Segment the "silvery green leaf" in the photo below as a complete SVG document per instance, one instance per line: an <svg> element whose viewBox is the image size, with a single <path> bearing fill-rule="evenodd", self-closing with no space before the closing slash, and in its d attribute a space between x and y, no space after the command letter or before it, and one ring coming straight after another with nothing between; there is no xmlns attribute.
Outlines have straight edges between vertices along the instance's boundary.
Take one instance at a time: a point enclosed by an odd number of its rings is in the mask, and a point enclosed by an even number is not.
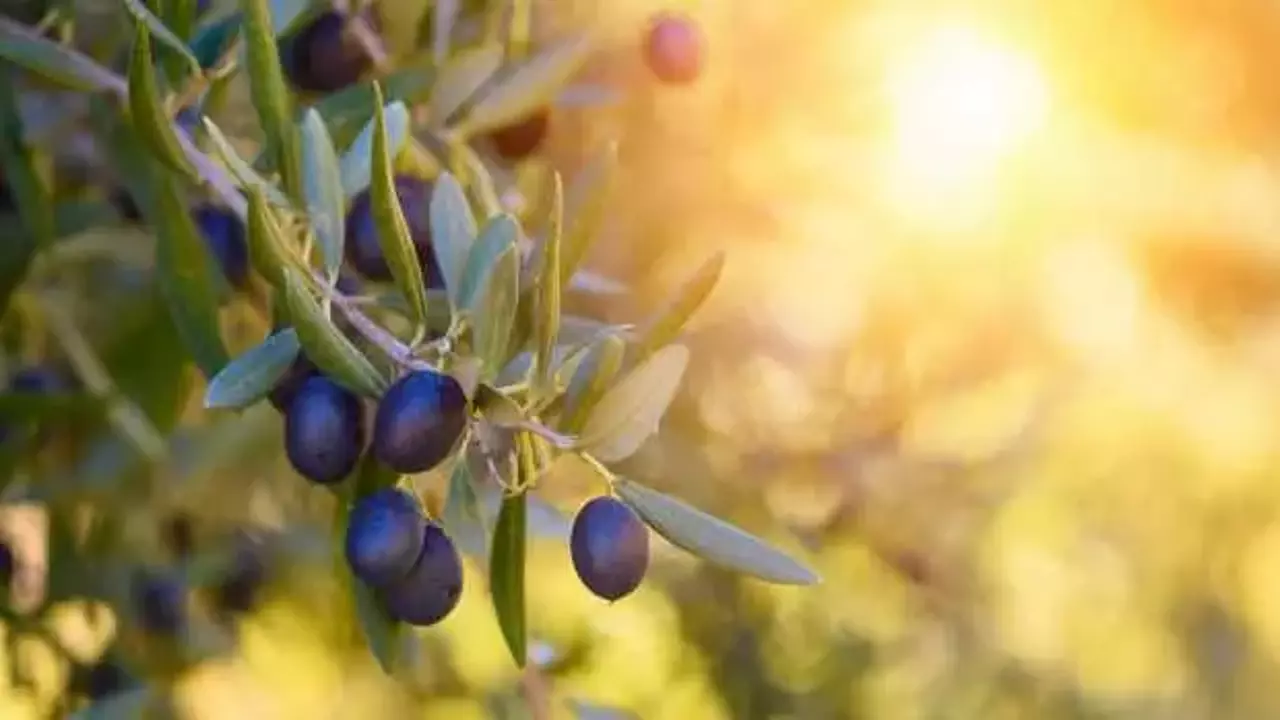
<svg viewBox="0 0 1280 720"><path fill-rule="evenodd" d="M379 397L388 385L387 381L364 355L333 325L312 293L307 289L300 273L292 268L284 268L282 272L283 290L290 320L296 330L301 347L311 361L327 376L351 390L367 397Z"/></svg>
<svg viewBox="0 0 1280 720"><path fill-rule="evenodd" d="M488 42L458 54L441 67L430 101L430 122L437 127L443 127L454 113L467 102L500 67L503 59L503 48L498 42Z"/></svg>
<svg viewBox="0 0 1280 720"><path fill-rule="evenodd" d="M436 0L434 4L432 23L432 55L436 68L444 65L449 55L451 39L460 8L458 0Z"/></svg>
<svg viewBox="0 0 1280 720"><path fill-rule="evenodd" d="M237 11L199 29L190 44L191 49L201 66L206 70L212 68L231 46L232 42L239 36L242 17Z"/></svg>
<svg viewBox="0 0 1280 720"><path fill-rule="evenodd" d="M450 478L448 493L441 521L448 535L462 551L474 557L487 560L488 552L489 531L484 517L481 512L469 464L461 458L456 464Z"/></svg>
<svg viewBox="0 0 1280 720"><path fill-rule="evenodd" d="M494 262L483 291L482 298L473 315L473 346L482 363L480 379L489 382L508 361L508 352L515 320L518 299L519 259L515 248L511 247Z"/></svg>
<svg viewBox="0 0 1280 720"><path fill-rule="evenodd" d="M152 57L150 37L146 25L138 24L129 65L128 84L128 94L130 117L139 137L159 161L190 178L197 178L194 167L184 151L176 135L176 131L164 112Z"/></svg>
<svg viewBox="0 0 1280 720"><path fill-rule="evenodd" d="M552 172L552 198L550 215L540 248L542 257L541 267L537 275L537 296L535 320L535 382L537 387L544 391L548 390L553 383L552 370L554 366L552 354L558 337L561 312L561 283L560 264L563 218L563 186L558 172Z"/></svg>
<svg viewBox="0 0 1280 720"><path fill-rule="evenodd" d="M371 183L370 196L378 243L398 288L408 303L412 317L420 328L425 328L428 318L427 293L420 264L395 186L383 112L379 111L375 113L375 128L371 153ZM375 98L380 101L381 97L375 86Z"/></svg>
<svg viewBox="0 0 1280 720"><path fill-rule="evenodd" d="M697 269L681 286L659 312L654 315L641 329L637 343L642 357L676 340L691 317L703 304L714 289L722 274L725 262L725 253L717 252Z"/></svg>
<svg viewBox="0 0 1280 720"><path fill-rule="evenodd" d="M480 97L459 124L458 130L467 137L474 136L512 123L551 103L557 94L584 63L593 45L590 36L583 34L564 39L547 47L507 74Z"/></svg>
<svg viewBox="0 0 1280 720"><path fill-rule="evenodd" d="M250 167L248 163L240 156L218 126L209 117L203 117L202 121L209 139L217 156L223 161L232 176L243 189L252 187L263 193L266 199L281 209L292 209L292 204L278 189L275 184L265 179Z"/></svg>
<svg viewBox="0 0 1280 720"><path fill-rule="evenodd" d="M458 308L462 281L472 246L477 234L477 224L462 187L452 175L446 172L436 178L430 204L430 224L432 232L433 249L452 305Z"/></svg>
<svg viewBox="0 0 1280 720"><path fill-rule="evenodd" d="M578 433L621 369L625 357L626 343L616 334L608 334L592 345L586 356L577 367L565 393L564 408L561 414L560 430L567 433Z"/></svg>
<svg viewBox="0 0 1280 720"><path fill-rule="evenodd" d="M688 364L689 354L687 348L679 345L669 345L650 356L645 362L637 366L603 396L587 418L582 430L580 446L603 462L616 462L629 457L657 430L661 419L674 398Z"/></svg>
<svg viewBox="0 0 1280 720"><path fill-rule="evenodd" d="M235 358L222 369L207 385L203 406L207 408L244 408L260 400L269 394L296 358L300 348L295 330L290 327L270 334L264 341Z"/></svg>
<svg viewBox="0 0 1280 720"><path fill-rule="evenodd" d="M326 273L331 279L336 276L343 262L344 241L345 197L341 182L338 158L324 121L315 109L311 107L304 115L301 126L304 189L308 216L323 258Z"/></svg>
<svg viewBox="0 0 1280 720"><path fill-rule="evenodd" d="M611 142L592 158L574 179L566 193L564 234L561 252L561 281L566 284L576 275L593 242L597 237L605 219L606 202L614 185L617 173L617 145Z"/></svg>
<svg viewBox="0 0 1280 720"><path fill-rule="evenodd" d="M123 94L125 84L115 75L84 55L38 35L30 28L0 15L0 56L39 75L45 79L70 89L90 92L107 91Z"/></svg>
<svg viewBox="0 0 1280 720"><path fill-rule="evenodd" d="M686 503L629 480L618 479L614 486L616 493L652 529L674 545L714 564L777 584L810 585L820 582L818 575L787 555L731 524L694 508Z"/></svg>
<svg viewBox="0 0 1280 720"><path fill-rule="evenodd" d="M127 9L139 24L145 26L147 32L156 38L182 57L189 65L192 72L198 75L202 71L200 63L184 41L177 36L139 0L123 0Z"/></svg>
<svg viewBox="0 0 1280 720"><path fill-rule="evenodd" d="M519 232L519 228L514 218L509 215L504 214L496 216L488 222L472 246L465 265L458 293L458 308L474 311L477 304L482 300L497 261L506 252L513 251Z"/></svg>
<svg viewBox="0 0 1280 720"><path fill-rule="evenodd" d="M344 193L349 199L369 187L372 170L371 161L377 123L376 118L371 118L352 144L341 157L339 168ZM399 154L410 134L410 118L408 110L404 103L397 100L383 107L387 152L393 159ZM376 103L380 94L375 96Z"/></svg>

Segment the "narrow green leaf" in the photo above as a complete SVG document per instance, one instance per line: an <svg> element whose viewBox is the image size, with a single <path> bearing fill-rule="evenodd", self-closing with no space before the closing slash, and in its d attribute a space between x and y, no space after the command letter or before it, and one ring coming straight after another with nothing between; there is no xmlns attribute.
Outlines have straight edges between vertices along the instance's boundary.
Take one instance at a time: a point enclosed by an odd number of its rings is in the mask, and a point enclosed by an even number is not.
<svg viewBox="0 0 1280 720"><path fill-rule="evenodd" d="M481 559L487 559L489 555L488 543L489 531L481 511L469 464L462 457L456 464L450 478L448 494L441 520L448 535L465 553Z"/></svg>
<svg viewBox="0 0 1280 720"><path fill-rule="evenodd" d="M241 0L241 8L244 15L244 36L251 97L267 139L267 151L283 180L287 195L302 204L301 161L299 144L293 119L292 98L283 76L269 0Z"/></svg>
<svg viewBox="0 0 1280 720"><path fill-rule="evenodd" d="M150 37L146 25L138 24L129 67L128 84L129 106L133 124L140 137L157 159L169 167L191 178L198 178L193 165L184 152L174 129L163 109L152 58Z"/></svg>
<svg viewBox="0 0 1280 720"><path fill-rule="evenodd" d="M186 42L176 35L139 0L124 0L124 5L140 26L139 33L146 33L157 38L172 50L180 55L189 66L192 73L197 74L201 72L200 62L187 46Z"/></svg>
<svg viewBox="0 0 1280 720"><path fill-rule="evenodd" d="M503 48L499 43L488 42L458 54L447 63L442 66L430 99L430 122L437 127L444 127L448 121L499 69L503 60Z"/></svg>
<svg viewBox="0 0 1280 720"><path fill-rule="evenodd" d="M372 364L341 332L325 315L321 306L306 287L299 271L284 267L282 274L286 305L301 346L309 359L326 375L351 390L367 397L377 397L387 388L387 381Z"/></svg>
<svg viewBox="0 0 1280 720"><path fill-rule="evenodd" d="M352 589L356 605L359 624L371 651L383 672L389 675L393 673L398 659L402 625L389 615L372 590L357 580L353 580Z"/></svg>
<svg viewBox="0 0 1280 720"><path fill-rule="evenodd" d="M702 264L698 269L679 289L663 308L648 321L640 332L637 344L641 357L645 357L657 349L663 347L676 340L689 320L710 295L722 275L725 261L725 252L719 252Z"/></svg>
<svg viewBox="0 0 1280 720"><path fill-rule="evenodd" d="M617 175L617 145L609 142L600 153L595 156L573 181L567 194L566 203L566 220L561 252L561 285L569 284L599 233L604 221L607 201Z"/></svg>
<svg viewBox="0 0 1280 720"><path fill-rule="evenodd" d="M205 242L184 203L177 179L153 162L152 185L157 216L156 266L158 270L160 288L174 323L188 351L206 377L212 378L227 364L228 356L220 334L217 291L210 268L212 264Z"/></svg>
<svg viewBox="0 0 1280 720"><path fill-rule="evenodd" d="M84 55L38 35L29 28L4 17L0 17L0 56L41 76L46 79L69 89L89 92L106 91L123 94L125 86L119 78Z"/></svg>
<svg viewBox="0 0 1280 720"><path fill-rule="evenodd" d="M460 0L435 0L431 22L432 35L431 39L432 49L432 57L437 67L442 66L449 55L451 38L460 10Z"/></svg>
<svg viewBox="0 0 1280 720"><path fill-rule="evenodd" d="M248 191L247 226L247 242L251 261L255 270L275 286L281 287L283 283L282 270L297 265L296 255L286 239L263 192L255 186L249 186Z"/></svg>
<svg viewBox="0 0 1280 720"><path fill-rule="evenodd" d="M55 223L53 203L45 181L38 171L32 151L24 139L24 127L20 116L18 91L11 70L0 68L0 166L17 206L19 216L24 232L9 233L0 245L0 316L4 315L12 294L25 278L39 246L48 246L54 241Z"/></svg>
<svg viewBox="0 0 1280 720"><path fill-rule="evenodd" d="M214 150L240 186L245 189L253 188L259 191L273 204L283 209L293 209L292 203L279 190L276 185L259 175L237 152L218 126L209 117L203 117L202 121Z"/></svg>
<svg viewBox="0 0 1280 720"><path fill-rule="evenodd" d="M376 114L369 121L356 139L341 157L340 173L343 190L347 197L352 197L369 187L372 175L373 150L379 122ZM381 102L381 92L375 89L374 98L375 107L383 107L383 120L386 152L394 160L403 148L410 135L410 119L407 107L401 101L394 101L384 107Z"/></svg>
<svg viewBox="0 0 1280 720"><path fill-rule="evenodd" d="M516 68L484 94L460 122L458 129L464 136L474 136L512 123L551 103L557 94L585 62L593 44L589 36L584 34L571 37L551 45Z"/></svg>
<svg viewBox="0 0 1280 720"><path fill-rule="evenodd" d="M506 213L494 217L484 228L472 246L464 267L464 271L459 282L458 305L460 309L475 311L478 304L483 300L497 262L507 251L515 248L518 237L519 228L514 218Z"/></svg>
<svg viewBox="0 0 1280 720"><path fill-rule="evenodd" d="M381 95L374 86L379 108L375 113L371 166L371 203L379 245L399 289L406 299L413 319L419 328L425 328L428 318L427 293L421 267L395 186L385 118L381 106Z"/></svg>
<svg viewBox="0 0 1280 720"><path fill-rule="evenodd" d="M515 319L518 291L519 260L516 248L512 247L505 252L495 261L481 301L474 316L475 335L474 344L477 356L482 360L481 381L488 381L498 373L508 361L508 351Z"/></svg>
<svg viewBox="0 0 1280 720"><path fill-rule="evenodd" d="M474 195L475 203L481 212L480 219L485 220L504 211L492 174L481 158L467 142L454 142L449 147L452 156L450 161L451 165Z"/></svg>
<svg viewBox="0 0 1280 720"><path fill-rule="evenodd" d="M242 13L235 12L199 29L190 44L191 51L203 69L213 68L218 61L231 47L240 33L242 22Z"/></svg>
<svg viewBox="0 0 1280 720"><path fill-rule="evenodd" d="M208 384L204 399L204 408L244 408L266 397L289 368L300 348L295 330L287 328L270 334L264 341L237 357L224 367Z"/></svg>
<svg viewBox="0 0 1280 720"><path fill-rule="evenodd" d="M620 371L625 357L626 345L622 338L614 334L608 334L592 346L588 354L578 366L566 391L564 409L559 427L564 433L575 434L581 430L584 423Z"/></svg>
<svg viewBox="0 0 1280 720"><path fill-rule="evenodd" d="M430 224L432 232L433 249L452 305L456 308L461 306L459 299L462 288L461 284L471 251L471 246L477 235L477 223L461 186L453 176L446 172L436 179L430 204Z"/></svg>
<svg viewBox="0 0 1280 720"><path fill-rule="evenodd" d="M647 361L637 366L603 396L587 418L581 434L581 446L603 462L616 462L632 455L648 437L657 431L661 418L674 398L688 363L689 355L687 348L679 345L669 345L651 356Z"/></svg>
<svg viewBox="0 0 1280 720"><path fill-rule="evenodd" d="M307 109L301 127L303 151L304 185L308 216L322 254L327 275L332 279L336 276L343 262L345 205L345 196L342 188L337 154L322 118L315 109Z"/></svg>
<svg viewBox="0 0 1280 720"><path fill-rule="evenodd" d="M499 625L507 645L517 665L523 669L526 662L527 646L525 591L526 495L522 492L503 499L494 530L490 563L490 589Z"/></svg>
<svg viewBox="0 0 1280 720"><path fill-rule="evenodd" d="M631 481L620 479L615 483L615 490L620 498L637 513L646 524L674 545L717 565L778 584L811 585L821 581L818 575L787 555L731 524L696 509L681 501Z"/></svg>
<svg viewBox="0 0 1280 720"><path fill-rule="evenodd" d="M563 217L563 187L559 172L552 172L552 209L544 238L542 267L537 279L538 287L538 299L535 319L536 341L535 366L535 383L545 391L552 382L553 354L559 331L561 307L560 263Z"/></svg>

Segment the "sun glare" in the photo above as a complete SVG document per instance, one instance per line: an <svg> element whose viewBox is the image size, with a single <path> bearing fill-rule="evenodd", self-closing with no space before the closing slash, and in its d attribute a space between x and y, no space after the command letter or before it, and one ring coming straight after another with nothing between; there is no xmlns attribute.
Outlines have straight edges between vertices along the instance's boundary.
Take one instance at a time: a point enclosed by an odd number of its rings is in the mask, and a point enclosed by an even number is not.
<svg viewBox="0 0 1280 720"><path fill-rule="evenodd" d="M970 212L990 199L994 173L1005 158L1039 127L1048 110L1048 90L1037 66L1029 59L966 27L944 28L909 46L904 56L891 65L886 85L893 132L889 169L894 204L904 203L915 212L928 205L934 217Z"/></svg>

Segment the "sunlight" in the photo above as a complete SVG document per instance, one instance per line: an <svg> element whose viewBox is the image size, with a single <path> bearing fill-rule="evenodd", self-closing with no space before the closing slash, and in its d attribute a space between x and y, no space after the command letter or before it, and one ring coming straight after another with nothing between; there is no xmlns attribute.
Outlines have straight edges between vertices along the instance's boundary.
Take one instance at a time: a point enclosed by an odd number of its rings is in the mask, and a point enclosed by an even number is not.
<svg viewBox="0 0 1280 720"><path fill-rule="evenodd" d="M970 29L961 27L946 27L911 45L906 55L893 64L886 86L894 126L889 169L894 203L919 211L922 203L948 217L969 212L989 200L993 175L1003 160L1037 129L1048 111L1048 90L1039 70L1031 61Z"/></svg>

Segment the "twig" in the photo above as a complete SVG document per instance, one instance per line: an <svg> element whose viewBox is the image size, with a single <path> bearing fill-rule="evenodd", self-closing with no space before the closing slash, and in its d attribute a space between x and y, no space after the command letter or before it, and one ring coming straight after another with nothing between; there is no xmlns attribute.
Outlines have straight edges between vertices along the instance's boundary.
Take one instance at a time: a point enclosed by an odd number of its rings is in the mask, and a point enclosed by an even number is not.
<svg viewBox="0 0 1280 720"><path fill-rule="evenodd" d="M537 664L533 662L528 662L521 678L521 686L530 716L535 720L549 720L551 716L551 693L547 681Z"/></svg>

